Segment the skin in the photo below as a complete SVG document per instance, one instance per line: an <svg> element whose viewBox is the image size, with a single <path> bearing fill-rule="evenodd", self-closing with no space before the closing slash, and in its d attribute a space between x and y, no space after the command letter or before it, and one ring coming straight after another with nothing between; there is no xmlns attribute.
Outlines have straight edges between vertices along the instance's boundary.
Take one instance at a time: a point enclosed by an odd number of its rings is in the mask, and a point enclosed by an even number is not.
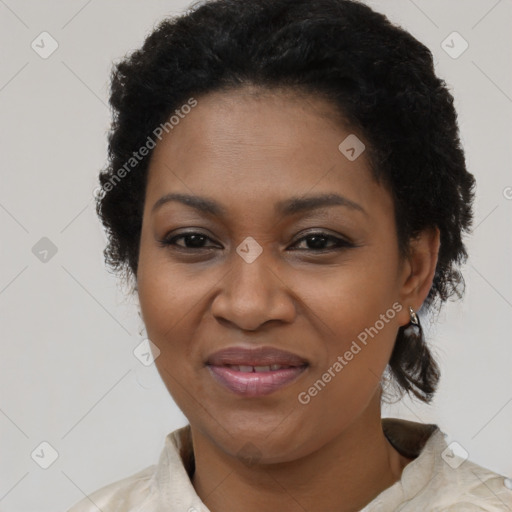
<svg viewBox="0 0 512 512"><path fill-rule="evenodd" d="M350 162L337 147L352 131L337 117L328 101L290 91L263 91L248 87L197 97L198 105L158 143L151 158L146 194L137 277L140 306L149 337L162 351L155 362L165 385L190 422L196 463L193 486L211 511L357 511L397 480L409 460L397 453L381 430L380 379L389 359L399 326L409 323L409 305L418 310L432 285L439 247L439 231L427 230L411 243L410 257L400 259L391 194L372 179L366 154ZM306 359L310 364L297 380L269 395L249 398L236 395L213 380L204 362L215 351L234 345L247 347L265 345L290 351ZM397 301L403 307L306 406L298 402L298 394L308 390L366 328L373 325ZM365 212L345 206L333 206L282 216L274 212L274 204L294 196L314 195L334 192L359 205ZM226 209L226 217L208 215L178 202L168 202L151 211L158 199L171 192L209 197ZM348 240L356 245L333 250L334 242L324 239L321 253L306 235L320 232ZM249 235L262 247L262 253L249 264L235 250ZM160 240L186 231L206 235L197 248L189 238L176 239L175 245L161 245ZM257 454L249 465L243 457L250 445Z"/></svg>

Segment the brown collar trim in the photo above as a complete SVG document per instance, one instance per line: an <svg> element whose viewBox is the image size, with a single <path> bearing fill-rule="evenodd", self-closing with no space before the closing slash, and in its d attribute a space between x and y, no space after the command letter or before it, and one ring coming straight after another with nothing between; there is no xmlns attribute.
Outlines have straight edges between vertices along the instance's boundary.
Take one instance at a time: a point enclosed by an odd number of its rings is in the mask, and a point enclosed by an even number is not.
<svg viewBox="0 0 512 512"><path fill-rule="evenodd" d="M395 449L402 455L408 458L414 459L420 454L428 440L437 429L438 431L438 426L434 424L426 424L395 418L382 418L382 426L385 436Z"/></svg>
<svg viewBox="0 0 512 512"><path fill-rule="evenodd" d="M195 470L195 459L194 455L192 438L190 425L187 425L179 430L179 454L183 462L184 467L190 479L192 480Z"/></svg>

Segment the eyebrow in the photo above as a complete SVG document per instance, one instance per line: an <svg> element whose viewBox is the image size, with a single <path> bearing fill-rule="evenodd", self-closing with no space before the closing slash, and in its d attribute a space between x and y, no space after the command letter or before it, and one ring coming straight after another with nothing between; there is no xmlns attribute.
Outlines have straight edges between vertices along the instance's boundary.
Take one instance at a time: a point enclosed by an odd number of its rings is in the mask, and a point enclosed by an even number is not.
<svg viewBox="0 0 512 512"><path fill-rule="evenodd" d="M293 197L279 202L275 204L275 212L283 216L292 215L301 212L332 206L343 206L362 213L367 214L363 207L347 198L333 193L312 196L298 197ZM151 211L152 213L165 204L171 202L177 202L193 208L203 213L209 214L213 216L225 217L227 213L226 209L214 200L205 197L176 193L169 193L157 200L153 206Z"/></svg>

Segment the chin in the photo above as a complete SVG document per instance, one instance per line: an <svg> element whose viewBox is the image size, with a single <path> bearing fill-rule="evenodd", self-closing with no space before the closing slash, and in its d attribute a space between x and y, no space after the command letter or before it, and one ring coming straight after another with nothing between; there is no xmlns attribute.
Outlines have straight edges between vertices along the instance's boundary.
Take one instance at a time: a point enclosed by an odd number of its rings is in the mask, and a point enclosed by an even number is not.
<svg viewBox="0 0 512 512"><path fill-rule="evenodd" d="M271 423L261 419L252 421L246 417L242 420L233 418L221 426L217 424L204 427L198 429L212 441L216 446L229 455L240 459L248 464L270 464L290 462L306 455L317 448L318 437L314 431L318 432L318 428L313 426L309 429L304 421L298 421L292 418L290 422L284 421L282 416L274 418Z"/></svg>

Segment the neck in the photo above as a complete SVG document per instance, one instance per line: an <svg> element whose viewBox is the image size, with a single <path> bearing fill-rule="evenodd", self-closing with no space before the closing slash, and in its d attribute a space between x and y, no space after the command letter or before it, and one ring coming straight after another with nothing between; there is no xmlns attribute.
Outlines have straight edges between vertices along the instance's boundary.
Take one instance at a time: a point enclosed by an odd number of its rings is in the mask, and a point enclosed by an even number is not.
<svg viewBox="0 0 512 512"><path fill-rule="evenodd" d="M246 512L260 511L272 503L272 510L285 510L293 512L336 510L340 512L352 512L360 510L381 492L399 480L403 469L410 460L400 455L388 442L382 430L380 411L380 396L377 395L369 408L345 430L319 450L299 459L284 463L247 466L238 459L227 454L196 430L192 430L196 468L192 483L199 496L212 512L220 512L242 509Z"/></svg>

